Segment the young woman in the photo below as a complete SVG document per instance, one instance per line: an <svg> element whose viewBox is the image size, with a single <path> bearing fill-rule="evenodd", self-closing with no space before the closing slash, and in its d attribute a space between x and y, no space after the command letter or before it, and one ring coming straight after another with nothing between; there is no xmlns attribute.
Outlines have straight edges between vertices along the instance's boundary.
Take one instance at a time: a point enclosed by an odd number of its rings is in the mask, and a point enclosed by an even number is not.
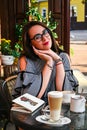
<svg viewBox="0 0 87 130"><path fill-rule="evenodd" d="M12 95L16 97L27 92L44 100L47 102L47 93L50 91L55 90L59 91L66 90L73 90L73 88L71 83L69 80L68 71L66 75L66 70L69 70L70 68L70 63L68 55L64 52L61 52L60 54L60 49L59 49L57 44L55 40L52 35L52 33L49 28L44 25L43 23L35 21L32 21L30 22L24 26L23 31L23 54L19 61L19 69L20 73L18 75L17 81Z"/></svg>

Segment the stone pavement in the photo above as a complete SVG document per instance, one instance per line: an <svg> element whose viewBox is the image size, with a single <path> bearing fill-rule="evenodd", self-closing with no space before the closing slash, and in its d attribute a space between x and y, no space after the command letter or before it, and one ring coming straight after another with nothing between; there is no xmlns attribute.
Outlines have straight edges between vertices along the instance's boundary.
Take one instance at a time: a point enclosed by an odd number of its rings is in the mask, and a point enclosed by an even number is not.
<svg viewBox="0 0 87 130"><path fill-rule="evenodd" d="M71 50L72 48L74 52L74 55L70 55L72 68L78 69L83 73L87 75L87 44L74 44L76 43L72 44L71 42L70 46ZM82 43L82 42L81 41L81 43Z"/></svg>
<svg viewBox="0 0 87 130"><path fill-rule="evenodd" d="M70 33L70 48L73 49L74 53L73 57L71 54L70 56L72 64L72 68L78 69L82 72L87 75L87 30L71 30Z"/></svg>

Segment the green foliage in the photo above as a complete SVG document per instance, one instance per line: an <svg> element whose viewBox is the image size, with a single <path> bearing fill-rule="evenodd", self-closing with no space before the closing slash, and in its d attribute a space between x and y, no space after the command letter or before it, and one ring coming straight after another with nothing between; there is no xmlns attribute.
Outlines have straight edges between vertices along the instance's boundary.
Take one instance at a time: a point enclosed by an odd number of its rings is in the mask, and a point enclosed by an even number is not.
<svg viewBox="0 0 87 130"><path fill-rule="evenodd" d="M28 16L32 18L30 19L33 21L43 21L43 17L41 15L38 11L38 7L29 7L29 9L26 13L27 18Z"/></svg>
<svg viewBox="0 0 87 130"><path fill-rule="evenodd" d="M21 35L22 37L22 32L23 26L28 22L27 18L28 20L28 16L30 20L33 21L39 21L45 23L49 28L51 30L54 37L54 38L58 38L58 36L55 31L55 29L56 29L58 24L53 17L51 11L49 12L48 17L49 18L44 18L39 12L37 4L37 0L31 0L31 6L30 8L28 4L26 4L26 11L27 9L26 13L26 17L23 22L24 23L18 24L16 24L16 34L18 41L21 41L22 39Z"/></svg>
<svg viewBox="0 0 87 130"><path fill-rule="evenodd" d="M20 42L22 41L22 36L21 38L22 34L22 31L23 27L28 21L29 18L31 21L39 21L45 23L49 28L52 32L53 35L56 40L58 37L57 33L55 31L58 25L58 24L55 20L52 15L52 13L53 12L49 11L48 16L48 18L43 17L40 13L38 9L38 0L30 0L31 4L31 6L30 8L27 2L26 7L26 11L27 9L26 13L26 17L23 22L24 23L18 24L16 24L16 35L19 43ZM70 52L73 56L74 52L72 49L71 50L70 48ZM62 47L60 44L59 47L60 48L63 50L64 50L63 44Z"/></svg>
<svg viewBox="0 0 87 130"><path fill-rule="evenodd" d="M15 35L16 33L16 38L19 44L19 41L21 44L22 38L22 32L24 25L29 21L26 19L24 19L23 23L19 24L16 24Z"/></svg>
<svg viewBox="0 0 87 130"><path fill-rule="evenodd" d="M2 54L7 55L11 55L12 54L11 43L10 45L11 41L12 40L7 40L3 38L2 40L1 38L1 50Z"/></svg>
<svg viewBox="0 0 87 130"><path fill-rule="evenodd" d="M58 23L56 22L52 16L51 10L50 13L49 11L48 18L44 18L43 15L42 17L38 10L38 7L30 7L28 11L26 13L27 16L30 16L32 22L33 21L39 21L45 23L49 28L52 32L54 37L54 38L58 38L58 36L54 31L57 27Z"/></svg>
<svg viewBox="0 0 87 130"><path fill-rule="evenodd" d="M1 47L1 53L4 55L13 55L15 57L19 57L22 50L22 47L20 43L15 43L15 45L13 49L11 46L11 40L8 40L4 38L2 39L1 40L1 45L0 43Z"/></svg>

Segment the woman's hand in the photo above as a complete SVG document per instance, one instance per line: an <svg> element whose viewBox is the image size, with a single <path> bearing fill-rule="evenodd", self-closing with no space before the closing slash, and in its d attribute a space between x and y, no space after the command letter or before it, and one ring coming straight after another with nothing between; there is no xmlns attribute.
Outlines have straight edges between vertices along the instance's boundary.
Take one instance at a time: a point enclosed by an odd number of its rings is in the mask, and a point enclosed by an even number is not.
<svg viewBox="0 0 87 130"><path fill-rule="evenodd" d="M48 61L53 60L51 56L51 54L50 56L48 52L47 54L48 50L47 51L41 50L36 49L33 45L33 47L34 51L36 55L37 55L42 59L46 61Z"/></svg>
<svg viewBox="0 0 87 130"><path fill-rule="evenodd" d="M42 57L43 55L49 58L50 57L55 61L61 57L57 56L59 55L57 54L53 51L51 49L47 50L39 50L34 47L33 46L34 51L36 54L37 55L42 59Z"/></svg>

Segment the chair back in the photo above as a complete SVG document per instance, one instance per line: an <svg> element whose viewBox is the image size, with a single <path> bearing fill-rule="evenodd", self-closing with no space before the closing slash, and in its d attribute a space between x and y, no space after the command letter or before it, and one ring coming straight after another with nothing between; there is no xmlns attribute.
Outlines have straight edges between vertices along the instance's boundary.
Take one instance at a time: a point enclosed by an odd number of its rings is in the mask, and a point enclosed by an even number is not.
<svg viewBox="0 0 87 130"><path fill-rule="evenodd" d="M13 122L11 118L11 114L10 111L11 113L12 99L12 95L11 97L12 90L14 86L16 81L17 75L12 75L14 76L10 76L3 81L1 85L0 83L1 87L0 85L0 115L1 121L3 119L4 124L3 128L4 127L3 129L5 130L10 129L12 125L12 130L13 129L18 130L18 129ZM9 127L10 125L10 128Z"/></svg>
<svg viewBox="0 0 87 130"><path fill-rule="evenodd" d="M8 103L5 97L4 96L2 89L2 85L4 81L5 80L0 80L0 120L3 118L8 116L8 113L7 108L9 107L8 104Z"/></svg>
<svg viewBox="0 0 87 130"><path fill-rule="evenodd" d="M18 75L11 75L13 76L8 76L10 77L6 78L2 85L2 90L5 98L10 106L11 108L12 102L12 97L11 93L12 95L12 90L15 85L16 80L17 76Z"/></svg>

